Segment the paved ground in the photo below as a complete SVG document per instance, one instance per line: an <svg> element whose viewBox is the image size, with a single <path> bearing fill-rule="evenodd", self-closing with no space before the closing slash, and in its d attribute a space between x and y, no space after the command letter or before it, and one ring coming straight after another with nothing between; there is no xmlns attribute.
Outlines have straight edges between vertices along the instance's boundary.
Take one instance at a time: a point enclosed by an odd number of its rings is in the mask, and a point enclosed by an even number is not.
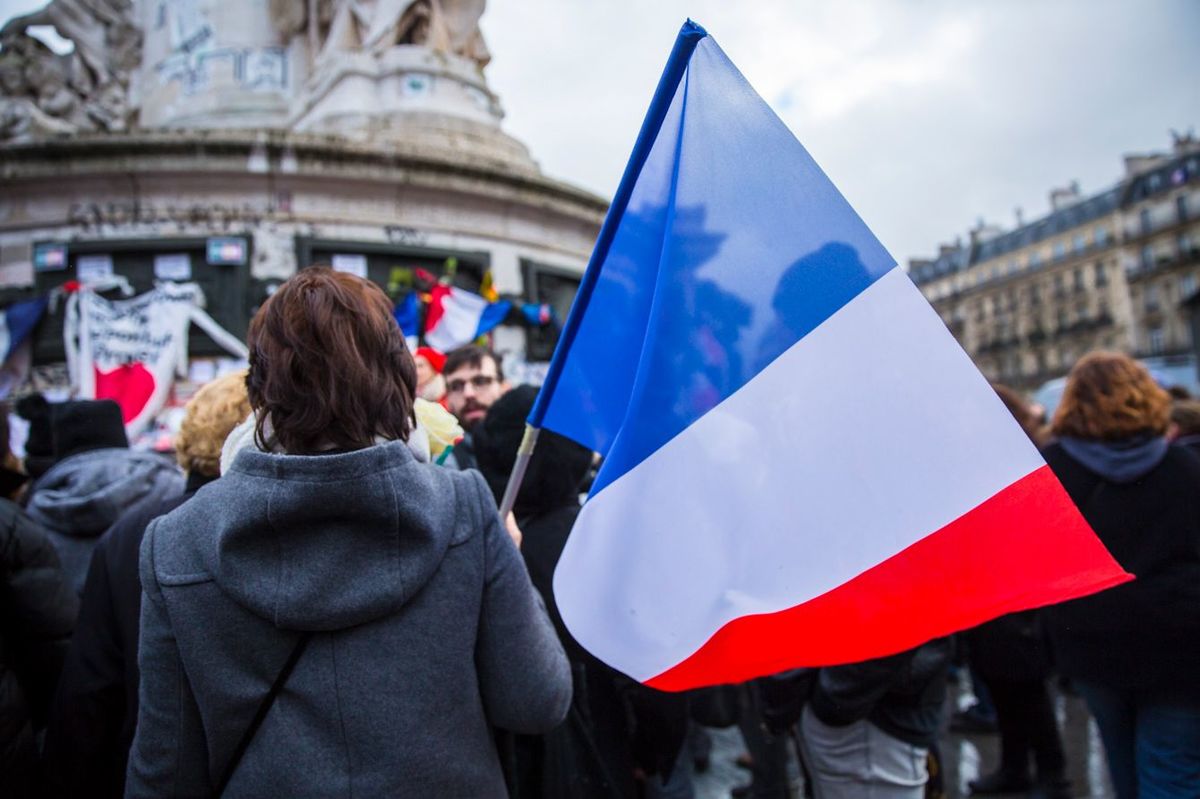
<svg viewBox="0 0 1200 799"><path fill-rule="evenodd" d="M1067 752L1069 770L1076 796L1091 799L1109 799L1112 795L1107 776L1103 752L1096 729L1080 699L1070 696L1059 696L1057 706ZM959 735L945 730L939 741L945 761L947 796L952 797L967 797L967 782L982 773L991 770L998 762L998 736L983 734ZM744 748L737 728L711 731L713 743L712 763L707 773L695 776L696 799L727 799L733 786L749 782L748 772L734 766L734 759ZM970 698L954 689L951 702L967 702ZM795 792L799 796L799 776L794 782ZM799 775L794 762L791 768Z"/></svg>

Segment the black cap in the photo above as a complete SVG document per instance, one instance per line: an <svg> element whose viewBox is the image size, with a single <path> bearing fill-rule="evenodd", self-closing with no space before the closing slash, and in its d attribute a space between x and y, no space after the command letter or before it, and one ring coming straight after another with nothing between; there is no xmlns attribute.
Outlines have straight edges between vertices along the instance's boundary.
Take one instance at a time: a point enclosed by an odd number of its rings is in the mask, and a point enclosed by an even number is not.
<svg viewBox="0 0 1200 799"><path fill-rule="evenodd" d="M129 447L120 406L112 400L75 400L52 405L53 455L55 463L78 453L107 448L125 448Z"/></svg>

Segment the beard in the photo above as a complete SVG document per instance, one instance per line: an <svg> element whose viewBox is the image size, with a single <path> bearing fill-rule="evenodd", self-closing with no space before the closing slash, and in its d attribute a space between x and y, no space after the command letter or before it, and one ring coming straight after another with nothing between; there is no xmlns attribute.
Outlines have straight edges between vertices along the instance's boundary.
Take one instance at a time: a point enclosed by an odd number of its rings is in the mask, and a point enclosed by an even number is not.
<svg viewBox="0 0 1200 799"><path fill-rule="evenodd" d="M469 430L484 420L487 411L487 407L473 400L468 400L459 410L456 415L464 429Z"/></svg>

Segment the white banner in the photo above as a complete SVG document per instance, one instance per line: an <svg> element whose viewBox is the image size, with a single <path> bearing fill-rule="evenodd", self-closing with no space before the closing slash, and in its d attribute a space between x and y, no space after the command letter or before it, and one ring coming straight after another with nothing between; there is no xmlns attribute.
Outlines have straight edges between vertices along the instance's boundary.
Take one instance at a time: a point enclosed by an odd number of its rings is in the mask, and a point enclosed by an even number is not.
<svg viewBox="0 0 1200 799"><path fill-rule="evenodd" d="M218 325L203 309L204 298L201 289L194 283L176 284L164 283L147 293L127 300L109 301L85 287L70 297L66 311L64 339L72 388L80 398L112 399L120 405L128 434L132 438L143 430L164 406L175 377L187 375L187 337L190 324L196 323L223 348L241 359L249 356L245 345Z"/></svg>

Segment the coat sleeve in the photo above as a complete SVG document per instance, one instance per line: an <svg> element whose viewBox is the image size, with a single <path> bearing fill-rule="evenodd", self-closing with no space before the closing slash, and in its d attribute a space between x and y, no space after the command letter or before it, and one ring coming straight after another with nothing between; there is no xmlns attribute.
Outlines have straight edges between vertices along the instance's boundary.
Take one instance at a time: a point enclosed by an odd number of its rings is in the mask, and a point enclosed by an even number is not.
<svg viewBox="0 0 1200 799"><path fill-rule="evenodd" d="M557 726L565 719L572 697L572 680L568 660L547 615L543 602L532 585L521 556L502 526L490 492L477 472L470 472L473 478L474 501L482 514L484 565L484 582L479 631L476 646L476 661L482 698L489 721L497 727L524 734L540 734Z"/></svg>
<svg viewBox="0 0 1200 799"><path fill-rule="evenodd" d="M154 566L156 520L148 529L140 550L140 570L143 589L139 651L140 680L138 722L127 770L126 797L174 796L182 797L208 796L212 789L208 772L206 741L198 707L187 680Z"/></svg>
<svg viewBox="0 0 1200 799"><path fill-rule="evenodd" d="M53 545L45 533L37 524L14 507L12 521L0 553L5 577L0 587L0 613L4 616L3 625L13 637L5 646L19 677L32 713L35 727L41 727L45 722L66 654L78 610L78 600L67 581Z"/></svg>

